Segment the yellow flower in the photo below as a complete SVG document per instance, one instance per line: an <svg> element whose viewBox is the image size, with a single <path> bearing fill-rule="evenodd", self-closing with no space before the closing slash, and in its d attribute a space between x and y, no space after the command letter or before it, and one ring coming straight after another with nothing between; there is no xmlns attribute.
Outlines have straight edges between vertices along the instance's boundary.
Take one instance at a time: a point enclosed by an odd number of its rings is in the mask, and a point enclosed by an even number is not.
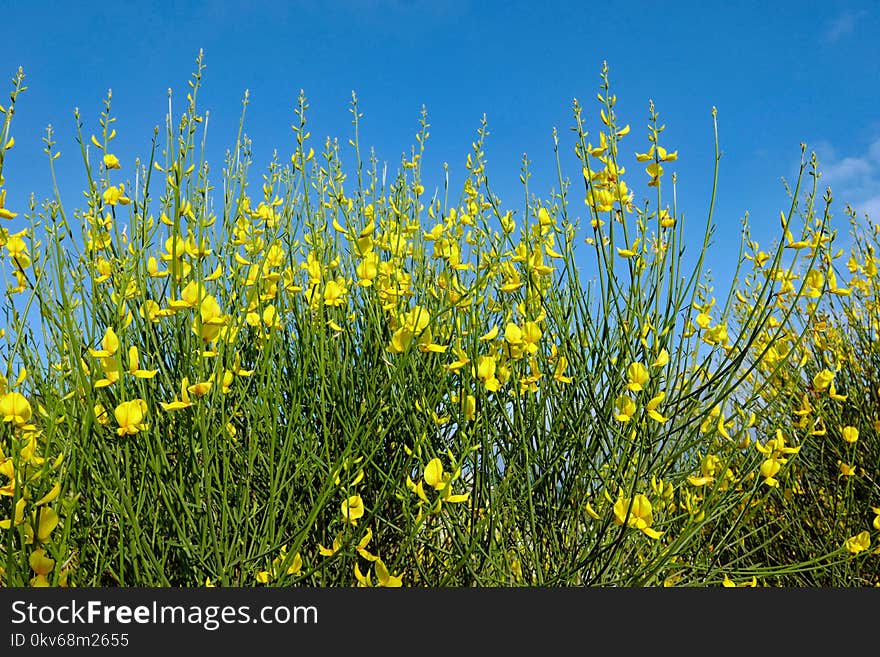
<svg viewBox="0 0 880 657"><path fill-rule="evenodd" d="M39 548L30 555L29 562L32 569L36 574L29 582L30 587L49 587L50 583L47 576L54 570L55 562L53 559L47 556L43 548Z"/></svg>
<svg viewBox="0 0 880 657"><path fill-rule="evenodd" d="M323 297L324 305L331 306L341 306L344 302L343 298L346 293L345 281L341 278L337 278L337 280L328 281L325 287Z"/></svg>
<svg viewBox="0 0 880 657"><path fill-rule="evenodd" d="M26 244L22 236L26 234L24 230L8 237L5 245L10 257L17 265L23 269L29 268L31 261Z"/></svg>
<svg viewBox="0 0 880 657"><path fill-rule="evenodd" d="M647 497L643 494L637 494L630 505L630 498L620 496L614 506L614 519L617 525L627 524L628 526L639 530L652 539L658 539L663 533L649 527L652 523L652 507Z"/></svg>
<svg viewBox="0 0 880 657"><path fill-rule="evenodd" d="M93 408L94 416L96 421L100 424L106 426L110 421L109 415L103 404L97 403Z"/></svg>
<svg viewBox="0 0 880 657"><path fill-rule="evenodd" d="M110 262L103 257L99 257L95 263L95 269L99 276L95 278L95 283L100 283L109 279L112 272L112 266Z"/></svg>
<svg viewBox="0 0 880 657"><path fill-rule="evenodd" d="M852 426L846 426L841 430L842 436L844 441L851 444L857 441L859 436L859 432L857 428Z"/></svg>
<svg viewBox="0 0 880 657"><path fill-rule="evenodd" d="M660 178L663 174L663 167L656 163L651 163L646 167L646 171L651 178L648 184L650 186L657 186Z"/></svg>
<svg viewBox="0 0 880 657"><path fill-rule="evenodd" d="M5 207L6 191L5 189L0 191L0 218L7 219L12 219L17 216L17 213L11 211Z"/></svg>
<svg viewBox="0 0 880 657"><path fill-rule="evenodd" d="M488 332L479 337L479 341L489 341L493 340L498 336L499 332L499 325L494 325L492 329Z"/></svg>
<svg viewBox="0 0 880 657"><path fill-rule="evenodd" d="M95 382L95 388L107 387L118 381L120 377L120 362L118 356L113 356L102 358L100 360L104 376Z"/></svg>
<svg viewBox="0 0 880 657"><path fill-rule="evenodd" d="M657 146L657 156L660 161L673 161L677 160L677 150L670 153L667 153L666 149L660 146Z"/></svg>
<svg viewBox="0 0 880 657"><path fill-rule="evenodd" d="M798 453L800 450L800 446L792 447L787 447L781 429L776 429L776 438L768 440L764 446L757 442L755 446L758 451L770 458L775 458L781 463L786 463L785 455Z"/></svg>
<svg viewBox="0 0 880 657"><path fill-rule="evenodd" d="M738 584L734 583L727 575L725 575L722 583L723 587L729 588L744 587L753 588L757 588L757 579L754 575L752 579Z"/></svg>
<svg viewBox="0 0 880 657"><path fill-rule="evenodd" d="M431 320L430 312L426 309L420 306L415 306L403 316L403 325L415 335L419 335L427 327Z"/></svg>
<svg viewBox="0 0 880 657"><path fill-rule="evenodd" d="M187 391L192 395L198 398L201 398L209 392L213 385L213 381L205 381L201 382L198 382L187 387Z"/></svg>
<svg viewBox="0 0 880 657"><path fill-rule="evenodd" d="M48 556L44 548L38 548L32 552L29 558L29 564L37 576L47 576L53 571L55 564L55 560Z"/></svg>
<svg viewBox="0 0 880 657"><path fill-rule="evenodd" d="M402 575L396 576L392 576L382 560L377 558L375 562L375 570L379 586L382 587L402 587Z"/></svg>
<svg viewBox="0 0 880 657"><path fill-rule="evenodd" d="M430 327L427 327L422 333L418 341L418 349L423 353L443 353L448 349L448 345L439 345L434 342Z"/></svg>
<svg viewBox="0 0 880 657"><path fill-rule="evenodd" d="M357 587L371 587L372 585L371 576L369 572L365 575L360 571L359 565L356 561L354 568L354 571L357 582Z"/></svg>
<svg viewBox="0 0 880 657"><path fill-rule="evenodd" d="M866 530L845 540L844 546L846 550L853 554L857 554L868 549L870 546L870 533Z"/></svg>
<svg viewBox="0 0 880 657"><path fill-rule="evenodd" d="M0 396L0 413L4 422L12 422L18 426L25 426L32 416L32 409L27 399L21 394L17 392L9 392Z"/></svg>
<svg viewBox="0 0 880 657"><path fill-rule="evenodd" d="M477 410L476 396L472 395L467 395L462 397L461 402L461 411L465 419L469 421L475 419ZM457 397L452 400L454 401L458 401Z"/></svg>
<svg viewBox="0 0 880 657"><path fill-rule="evenodd" d="M654 362L651 363L652 367L662 367L669 363L669 354L667 350L663 347Z"/></svg>
<svg viewBox="0 0 880 657"><path fill-rule="evenodd" d="M573 378L564 374L569 362L565 356L558 356L554 370L553 378L560 383L572 383Z"/></svg>
<svg viewBox="0 0 880 657"><path fill-rule="evenodd" d="M102 199L105 205L114 205L118 204L123 205L130 203L130 199L124 195L124 184L120 183L120 186L110 186L102 193Z"/></svg>
<svg viewBox="0 0 880 657"><path fill-rule="evenodd" d="M814 376L812 382L815 389L821 391L829 387L832 382L834 377L834 373L826 369L824 369Z"/></svg>
<svg viewBox="0 0 880 657"><path fill-rule="evenodd" d="M360 555L360 556L369 561L375 561L379 558L371 553L366 549L371 540L373 535L372 530L368 528L365 535L358 543L356 547L357 551Z"/></svg>
<svg viewBox="0 0 880 657"><path fill-rule="evenodd" d="M136 346L131 346L129 349L129 368L128 372L137 378L153 378L158 371L157 369L153 370L142 370L139 366L139 353Z"/></svg>
<svg viewBox="0 0 880 657"><path fill-rule="evenodd" d="M137 399L120 403L113 412L119 426L116 433L119 435L133 435L147 427L143 422L144 417L147 412L147 403L142 399Z"/></svg>
<svg viewBox="0 0 880 657"><path fill-rule="evenodd" d="M377 252L371 251L366 254L361 262L356 266L356 274L358 278L358 284L363 287L371 287L378 274L378 267L379 261Z"/></svg>
<svg viewBox="0 0 880 657"><path fill-rule="evenodd" d="M119 348L119 340L115 332L112 327L107 327L101 343L102 349L98 350L88 349L91 356L98 358L106 358L115 355Z"/></svg>
<svg viewBox="0 0 880 657"><path fill-rule="evenodd" d="M357 525L357 520L363 517L365 511L362 498L358 495L353 495L342 502L342 511L343 521L347 524Z"/></svg>
<svg viewBox="0 0 880 657"><path fill-rule="evenodd" d="M412 332L407 327L399 327L393 334L388 349L392 353L403 353L411 342L414 336Z"/></svg>
<svg viewBox="0 0 880 657"><path fill-rule="evenodd" d="M265 326L269 329L273 329L278 330L284 328L279 318L278 311L274 305L270 304L264 308L262 315L262 319Z"/></svg>
<svg viewBox="0 0 880 657"><path fill-rule="evenodd" d="M665 423L669 419L661 414L656 410L659 405L665 398L665 392L661 392L646 403L646 410L649 416L658 423Z"/></svg>
<svg viewBox="0 0 880 657"><path fill-rule="evenodd" d="M688 476L687 481L692 485L696 487L703 486L711 483L714 481L714 477L705 475L699 477L693 476Z"/></svg>
<svg viewBox="0 0 880 657"><path fill-rule="evenodd" d="M632 362L627 369L627 376L628 380L627 387L630 391L641 391L646 383L648 382L649 376L647 368L641 363L637 362Z"/></svg>
<svg viewBox="0 0 880 657"><path fill-rule="evenodd" d="M18 526L24 522L25 514L25 507L27 503L27 498L21 497L16 504L13 513L13 518L9 518L0 520L0 529L8 529L13 525ZM4 490L3 494L7 496L12 496L13 492ZM6 472L5 474L11 478L14 476L14 472ZM11 468L12 462L10 458L4 463L8 463ZM14 486L14 478L9 484Z"/></svg>
<svg viewBox="0 0 880 657"><path fill-rule="evenodd" d="M446 484L446 480L444 480L444 473L441 460L438 458L433 458L425 468L424 475L424 481L436 490L442 489Z"/></svg>
<svg viewBox="0 0 880 657"><path fill-rule="evenodd" d="M529 353L534 354L539 350L537 345L541 338L542 333L538 324L534 321L530 321L525 323L525 329L523 333L523 341L526 349Z"/></svg>
<svg viewBox="0 0 880 657"><path fill-rule="evenodd" d="M206 293L204 286L196 281L191 281L180 291L180 299L169 299L168 304L170 308L176 309L195 308L199 306ZM177 249L178 258L182 255L185 248L183 244L178 244ZM166 243L166 248L169 248L168 242L171 242L171 237Z"/></svg>
<svg viewBox="0 0 880 657"><path fill-rule="evenodd" d="M287 574L292 575L299 574L302 568L303 564L303 560L301 554L297 552L287 570Z"/></svg>
<svg viewBox="0 0 880 657"><path fill-rule="evenodd" d="M828 390L830 398L839 401L846 401L849 395L842 395L837 393L833 381L829 386Z"/></svg>
<svg viewBox="0 0 880 657"><path fill-rule="evenodd" d="M173 411L183 409L192 406L189 395L189 382L188 377L183 377L181 384L181 392L180 399L176 398L171 402L159 402L163 411Z"/></svg>
<svg viewBox="0 0 880 657"><path fill-rule="evenodd" d="M331 548L327 548L320 544L318 544L319 552L322 556L333 556L341 549L342 545L342 535L340 532L334 539L333 543Z"/></svg>
<svg viewBox="0 0 880 657"><path fill-rule="evenodd" d="M479 357L477 361L476 376L485 386L488 391L495 392L500 389L500 382L495 375L497 363L494 357L490 355L484 355Z"/></svg>
<svg viewBox="0 0 880 657"><path fill-rule="evenodd" d="M505 327L504 337L506 342L513 346L521 345L523 341L523 334L519 326L514 323L510 322Z"/></svg>
<svg viewBox="0 0 880 657"><path fill-rule="evenodd" d="M53 530L58 526L60 519L57 513L50 507L42 507L33 513L32 523L26 524L25 527L26 543L32 543L34 538L34 530L36 530L36 537L40 543L47 543Z"/></svg>
<svg viewBox="0 0 880 657"><path fill-rule="evenodd" d="M215 297L211 295L205 295L198 304L199 311L193 321L192 328L193 333L201 337L202 341L207 344L216 340L221 330L226 324L228 318L223 314Z"/></svg>
<svg viewBox="0 0 880 657"><path fill-rule="evenodd" d="M670 228L674 227L676 222L675 217L670 214L668 208L660 211L659 216L660 223L661 227L666 228Z"/></svg>
<svg viewBox="0 0 880 657"><path fill-rule="evenodd" d="M722 344L726 344L729 338L726 327L722 324L718 324L710 329L703 335L703 339L706 343L711 345Z"/></svg>
<svg viewBox="0 0 880 657"><path fill-rule="evenodd" d="M436 511L441 508L442 502L453 503L459 503L467 501L470 493L458 494L452 494L451 482L457 479L460 473L460 469L452 473L444 472L441 460L435 457L425 467L423 478L425 484L440 492L440 496L436 501ZM412 484L410 479L407 486L418 494L423 501L428 501L420 482L419 485Z"/></svg>
<svg viewBox="0 0 880 657"><path fill-rule="evenodd" d="M280 549L278 557L275 558L272 563L272 571L277 577L282 564L287 560L287 545L285 544ZM300 553L298 551L291 561L286 571L286 574L291 575L299 574L303 565L303 560Z"/></svg>
<svg viewBox="0 0 880 657"><path fill-rule="evenodd" d="M765 459L760 467L760 472L764 478L764 483L772 487L778 487L778 481L774 478L781 468L780 461L775 458Z"/></svg>
<svg viewBox="0 0 880 657"><path fill-rule="evenodd" d="M60 483L56 482L53 486L48 493L38 500L34 505L38 507L49 503L53 501L57 498L60 493L61 488Z"/></svg>
<svg viewBox="0 0 880 657"><path fill-rule="evenodd" d="M120 163L117 157L113 154L108 153L103 156L103 162L105 166L108 170L113 169L120 169Z"/></svg>
<svg viewBox="0 0 880 657"><path fill-rule="evenodd" d="M421 479L417 484L413 482L411 478L407 474L407 480L406 484L408 489L413 492L417 494L421 501L426 503L430 502L424 490L423 482Z"/></svg>
<svg viewBox="0 0 880 657"><path fill-rule="evenodd" d="M546 208L541 207L538 211L538 217L539 223L542 227L551 225L553 222Z"/></svg>
<svg viewBox="0 0 880 657"><path fill-rule="evenodd" d="M234 380L234 376L233 372L227 369L221 375L218 371L212 378L219 385L222 394L227 394L231 391L231 387Z"/></svg>
<svg viewBox="0 0 880 657"><path fill-rule="evenodd" d="M616 250L621 257L626 258L631 258L639 254L639 247L641 240L640 238L634 241L632 245L622 249L618 247Z"/></svg>
<svg viewBox="0 0 880 657"><path fill-rule="evenodd" d="M636 405L633 399L625 395L620 395L615 401L615 419L621 422L629 422L636 411Z"/></svg>

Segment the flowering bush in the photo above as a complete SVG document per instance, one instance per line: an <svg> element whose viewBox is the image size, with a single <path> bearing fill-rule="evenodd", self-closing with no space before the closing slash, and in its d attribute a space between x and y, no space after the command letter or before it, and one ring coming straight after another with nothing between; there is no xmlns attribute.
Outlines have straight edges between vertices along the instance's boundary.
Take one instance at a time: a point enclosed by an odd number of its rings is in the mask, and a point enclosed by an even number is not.
<svg viewBox="0 0 880 657"><path fill-rule="evenodd" d="M705 271L714 223L710 209L698 258L689 269L682 257L685 229L675 201L674 151L651 104L646 146L627 146L631 129L618 118L606 68L599 89L598 129L588 130L584 106L574 101L574 149L582 168L544 199L531 194L527 159L521 170L527 205L514 210L493 194L486 169L484 120L467 157L463 188L430 190L422 164L431 126L423 112L415 146L391 179L379 170L377 157L363 158L357 135L362 115L353 94L350 176L337 140L314 144L307 126L307 99L299 94L290 159L275 157L254 187L250 144L242 129L216 180L204 156L207 117L196 104L204 66L200 55L182 115L168 118L145 160L128 161L117 152L110 93L94 130L74 114L85 176L83 206L72 208L55 187L43 204L13 209L0 197L8 287L0 416L0 577L6 585L235 586L273 585L372 586L876 584L877 488L877 404L859 395L878 386L867 356L876 354L877 272L873 242L859 241L843 286L826 197L820 212L815 159L804 159L777 244L762 251L744 227L740 266L750 270L727 291L716 291ZM25 77L19 70L4 117L2 166L13 145L10 120ZM51 128L44 139L50 170L59 156ZM809 174L814 183L801 199L800 183ZM631 185L644 185L648 197L639 202Z"/></svg>

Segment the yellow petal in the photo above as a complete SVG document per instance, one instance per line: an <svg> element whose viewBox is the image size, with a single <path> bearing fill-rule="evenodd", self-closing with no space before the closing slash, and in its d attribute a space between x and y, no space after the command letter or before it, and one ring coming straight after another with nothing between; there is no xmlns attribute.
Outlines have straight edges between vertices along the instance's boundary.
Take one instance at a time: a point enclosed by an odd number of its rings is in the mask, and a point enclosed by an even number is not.
<svg viewBox="0 0 880 657"><path fill-rule="evenodd" d="M491 330L479 338L480 341L490 341L496 338L499 332L499 328L496 324Z"/></svg>
<svg viewBox="0 0 880 657"><path fill-rule="evenodd" d="M402 587L402 576L392 577L381 559L377 559L375 563L375 569L379 585L383 587Z"/></svg>
<svg viewBox="0 0 880 657"><path fill-rule="evenodd" d="M39 524L37 530L37 538L42 542L46 542L49 536L59 523L59 518L56 512L48 506L39 510Z"/></svg>
<svg viewBox="0 0 880 657"><path fill-rule="evenodd" d="M652 364L652 367L662 367L669 363L669 354L667 350L663 348L656 359Z"/></svg>
<svg viewBox="0 0 880 657"><path fill-rule="evenodd" d="M424 475L424 481L436 490L442 489L445 485L443 478L443 470L442 463L439 458L433 458L425 468Z"/></svg>
<svg viewBox="0 0 880 657"><path fill-rule="evenodd" d="M649 527L645 527L640 530L650 538L654 539L658 539L664 533L653 529Z"/></svg>
<svg viewBox="0 0 880 657"><path fill-rule="evenodd" d="M50 491L36 502L36 506L41 506L45 504L49 503L53 501L57 498L60 493L61 488L59 483L55 483L55 484Z"/></svg>

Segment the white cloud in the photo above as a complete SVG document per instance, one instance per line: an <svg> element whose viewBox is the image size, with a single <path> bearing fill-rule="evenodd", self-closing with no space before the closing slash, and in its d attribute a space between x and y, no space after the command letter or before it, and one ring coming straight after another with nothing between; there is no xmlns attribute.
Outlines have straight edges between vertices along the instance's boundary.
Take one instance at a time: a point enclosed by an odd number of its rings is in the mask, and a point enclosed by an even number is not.
<svg viewBox="0 0 880 657"><path fill-rule="evenodd" d="M871 164L866 158L852 157L847 157L840 160L824 166L821 170L824 181L829 184L840 182L850 183L854 180L861 179L871 174L872 170Z"/></svg>
<svg viewBox="0 0 880 657"><path fill-rule="evenodd" d="M852 206L859 216L866 214L880 221L880 138L866 147L864 154L839 156L827 144L818 150L819 168L821 174L820 185L831 187L834 199Z"/></svg>
<svg viewBox="0 0 880 657"><path fill-rule="evenodd" d="M854 12L848 11L838 16L828 24L824 32L824 38L829 43L835 43L855 32L858 21L867 13L863 10L858 12Z"/></svg>
<svg viewBox="0 0 880 657"><path fill-rule="evenodd" d="M880 195L878 195L864 200L858 203L851 204L858 217L861 217L867 215L876 221L880 220Z"/></svg>

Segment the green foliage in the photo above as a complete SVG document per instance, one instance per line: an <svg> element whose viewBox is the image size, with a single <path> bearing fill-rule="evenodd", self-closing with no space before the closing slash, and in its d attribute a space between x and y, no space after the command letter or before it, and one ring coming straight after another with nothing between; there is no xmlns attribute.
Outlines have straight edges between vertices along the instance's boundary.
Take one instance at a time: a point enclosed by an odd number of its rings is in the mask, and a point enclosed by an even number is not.
<svg viewBox="0 0 880 657"><path fill-rule="evenodd" d="M856 270L871 288L846 297L828 273L835 260L829 193L817 213L817 164L805 158L782 223L783 239L766 253L744 233L739 265L752 269L722 294L705 274L714 223L710 206L699 255L690 268L683 259L684 223L675 204L675 151L663 144L658 112L650 105L648 147L634 162L645 171L648 197L639 205L623 177L632 164L619 148L630 128L619 123L606 69L601 72L599 130L590 137L581 104L573 103L575 150L582 167L573 180L563 175L555 134L558 186L545 200L530 194L528 159L523 161L524 208L508 208L493 194L485 166L486 122L478 129L461 190L437 189L429 199L421 165L431 127L423 112L414 148L392 177L360 153L358 100L352 95L351 183L338 141L328 139L317 153L307 126L307 99L299 95L290 161L273 160L254 187L250 143L244 134L245 96L238 136L216 181L206 163L207 116L196 103L204 64L200 54L184 112L155 134L148 158L129 165L113 152L114 118L109 94L95 135L75 116L85 175L84 206L70 210L55 184L50 198L22 213L28 227L3 234L9 284L0 411L0 552L7 585L236 586L305 584L321 586L712 585L740 583L858 585L877 581L876 554L857 549L880 530L869 512L877 497L876 402L862 402L857 390L876 390L877 303L873 243L860 243ZM830 366L837 388L816 386L813 375ZM56 146L50 129L44 141L54 181ZM856 443L841 443L839 427L851 425L860 431ZM842 480L836 458L861 469ZM861 326L863 312L874 313L870 330ZM1 134L9 143L11 105ZM814 185L801 196L801 181L809 174ZM589 281L580 272L586 262L597 274ZM828 435L811 434L821 417ZM20 72L11 99L24 90Z"/></svg>

